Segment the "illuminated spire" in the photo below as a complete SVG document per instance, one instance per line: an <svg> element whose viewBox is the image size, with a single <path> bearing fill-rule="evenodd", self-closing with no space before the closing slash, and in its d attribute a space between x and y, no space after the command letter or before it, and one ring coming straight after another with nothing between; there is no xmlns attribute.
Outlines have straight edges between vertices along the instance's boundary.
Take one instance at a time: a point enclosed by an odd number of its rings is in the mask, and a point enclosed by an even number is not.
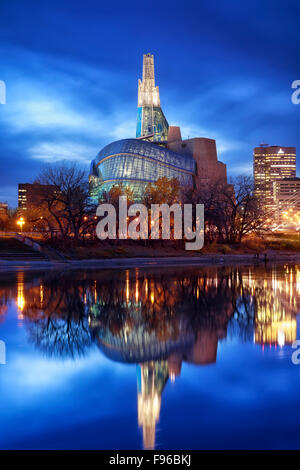
<svg viewBox="0 0 300 470"><path fill-rule="evenodd" d="M159 87L155 85L154 62L154 55L149 53L143 55L143 79L138 81L138 112L136 138L147 138L154 141L166 141L168 134L168 123L161 108L160 103Z"/></svg>
<svg viewBox="0 0 300 470"><path fill-rule="evenodd" d="M142 82L139 78L138 85L138 107L145 106L160 106L159 87L155 86L154 63L154 56L148 53L143 55L143 78Z"/></svg>

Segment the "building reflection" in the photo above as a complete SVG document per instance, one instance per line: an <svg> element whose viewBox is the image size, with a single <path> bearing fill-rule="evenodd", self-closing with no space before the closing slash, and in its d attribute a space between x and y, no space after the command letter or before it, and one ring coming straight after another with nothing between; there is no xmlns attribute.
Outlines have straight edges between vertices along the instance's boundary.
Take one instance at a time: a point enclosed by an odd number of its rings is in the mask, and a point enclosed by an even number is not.
<svg viewBox="0 0 300 470"><path fill-rule="evenodd" d="M257 272L251 273L249 270L248 276L243 275L243 285L247 287L251 292L255 306L255 329L254 342L263 345L268 344L282 347L286 344L292 344L297 338L297 324L296 315L299 311L300 287L300 271L299 267L284 266L281 270L273 268L269 276L264 278L259 277Z"/></svg>
<svg viewBox="0 0 300 470"><path fill-rule="evenodd" d="M144 448L155 448L156 432L162 404L162 395L168 381L174 381L180 376L183 363L205 366L217 362L218 344L228 336L233 336L242 341L253 341L262 347L266 345L284 347L297 339L297 317L300 301L300 266L258 267L245 268L216 268L157 270L94 271L38 274L19 272L13 283L8 283L0 289L0 318L4 316L10 300L16 302L18 318L27 329L29 340L47 355L62 358L83 356L94 343L110 359L117 362L137 364L137 388L138 424L142 429Z"/></svg>

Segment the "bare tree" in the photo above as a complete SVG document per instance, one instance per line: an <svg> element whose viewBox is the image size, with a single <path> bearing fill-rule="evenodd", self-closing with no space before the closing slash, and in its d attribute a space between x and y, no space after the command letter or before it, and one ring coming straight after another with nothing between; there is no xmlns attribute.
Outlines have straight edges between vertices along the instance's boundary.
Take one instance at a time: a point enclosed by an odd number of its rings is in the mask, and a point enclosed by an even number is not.
<svg viewBox="0 0 300 470"><path fill-rule="evenodd" d="M224 227L228 243L240 243L244 237L250 233L260 234L266 231L265 222L265 216L258 200L254 193L254 187L252 178L247 176L239 176L233 181L234 193L230 190L225 191L225 218L226 222Z"/></svg>
<svg viewBox="0 0 300 470"><path fill-rule="evenodd" d="M252 178L245 176L239 176L229 184L222 182L217 182L212 185L206 185L200 188L191 188L184 191L183 198L184 202L191 202L194 204L204 204L205 224L205 231L206 239L210 241L217 240L222 242L235 243L240 243L245 236L252 232L260 234L266 230L265 225L265 218L258 199L255 197Z"/></svg>
<svg viewBox="0 0 300 470"><path fill-rule="evenodd" d="M76 240L82 238L89 229L91 224L95 225L95 207L90 200L88 181L86 172L73 164L49 165L43 169L36 181L41 184L40 205L30 208L31 219L50 232L52 236L54 232L58 233L59 237L65 240L69 238Z"/></svg>

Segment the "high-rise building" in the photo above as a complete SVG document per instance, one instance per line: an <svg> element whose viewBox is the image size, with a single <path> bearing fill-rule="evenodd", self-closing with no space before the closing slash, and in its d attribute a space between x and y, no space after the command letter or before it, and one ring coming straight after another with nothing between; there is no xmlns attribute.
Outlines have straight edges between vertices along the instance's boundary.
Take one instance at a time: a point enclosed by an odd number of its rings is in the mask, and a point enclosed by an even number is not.
<svg viewBox="0 0 300 470"><path fill-rule="evenodd" d="M281 224L283 226L292 228L293 227L298 229L300 225L300 178L287 178L282 180L278 180L273 183L274 203L276 210L276 222Z"/></svg>
<svg viewBox="0 0 300 470"><path fill-rule="evenodd" d="M18 209L26 210L30 207L39 206L42 202L45 196L45 192L51 191L55 191L55 187L50 185L43 185L36 183L25 183L21 184L18 184Z"/></svg>
<svg viewBox="0 0 300 470"><path fill-rule="evenodd" d="M264 209L271 212L275 210L274 193L274 187L273 183L278 180L282 180L286 178L296 178L296 151L295 147L270 146L266 144L262 144L254 149L254 177L255 195L259 198Z"/></svg>
<svg viewBox="0 0 300 470"><path fill-rule="evenodd" d="M273 182L273 186L274 200L277 208L283 210L292 209L296 209L300 212L300 180L299 176L294 178L287 178Z"/></svg>
<svg viewBox="0 0 300 470"><path fill-rule="evenodd" d="M154 63L154 58L152 54L148 53L143 55L143 79L138 81L138 108L137 123L136 138L143 138L147 137L149 140L156 141L166 141L168 133L168 123L161 108L160 103L159 87L155 86Z"/></svg>
<svg viewBox="0 0 300 470"><path fill-rule="evenodd" d="M0 202L0 217L7 217L8 215L8 204L5 202Z"/></svg>

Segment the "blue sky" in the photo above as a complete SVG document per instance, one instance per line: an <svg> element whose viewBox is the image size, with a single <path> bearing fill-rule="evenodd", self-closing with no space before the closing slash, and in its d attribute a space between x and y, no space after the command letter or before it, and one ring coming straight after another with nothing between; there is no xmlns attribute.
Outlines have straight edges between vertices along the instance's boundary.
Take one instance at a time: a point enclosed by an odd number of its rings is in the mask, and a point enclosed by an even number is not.
<svg viewBox="0 0 300 470"><path fill-rule="evenodd" d="M7 104L0 106L0 201L8 201L11 206L17 205L17 182L32 182L43 164L62 160L76 161L87 168L97 152L106 144L117 139L135 136L137 96L137 81L142 73L142 53L152 52L155 56L156 81L160 88L162 107L170 124L181 126L183 137L203 136L216 139L220 159L227 164L229 175L252 173L252 148L262 142L300 147L299 125L300 107L291 103L291 83L300 77L300 35L299 26L300 4L295 0L280 1L259 0L245 1L231 0L165 1L160 3L87 0L83 1L59 0L0 0L0 79L5 81L7 89Z"/></svg>

